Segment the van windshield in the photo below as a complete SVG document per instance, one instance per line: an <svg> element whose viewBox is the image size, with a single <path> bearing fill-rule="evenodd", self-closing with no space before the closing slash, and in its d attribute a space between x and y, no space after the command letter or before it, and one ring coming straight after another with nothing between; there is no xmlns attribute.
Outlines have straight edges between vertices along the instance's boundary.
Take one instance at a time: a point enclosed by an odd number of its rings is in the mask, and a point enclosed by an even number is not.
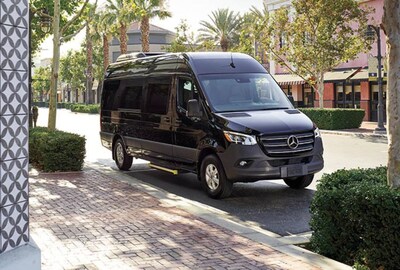
<svg viewBox="0 0 400 270"><path fill-rule="evenodd" d="M224 74L200 75L199 77L201 85L205 92L209 104L215 112L251 111L260 110L289 109L294 108L285 94L269 74L253 73L255 74L247 73L245 74Z"/></svg>

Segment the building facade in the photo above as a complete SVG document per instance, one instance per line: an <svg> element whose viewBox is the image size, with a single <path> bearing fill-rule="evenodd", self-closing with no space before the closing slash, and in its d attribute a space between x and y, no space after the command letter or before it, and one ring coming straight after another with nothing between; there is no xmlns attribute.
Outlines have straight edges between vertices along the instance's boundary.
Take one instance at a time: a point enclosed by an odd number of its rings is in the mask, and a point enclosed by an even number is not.
<svg viewBox="0 0 400 270"><path fill-rule="evenodd" d="M165 51L165 48L169 46L175 38L176 34L170 31L154 25L150 24L149 39L150 52L160 52ZM142 50L141 34L140 27L140 23L136 22L131 24L127 33L128 37L128 53L137 52L143 51ZM111 62L115 62L117 58L120 54L120 44L118 38L113 38L110 45L110 58Z"/></svg>
<svg viewBox="0 0 400 270"><path fill-rule="evenodd" d="M342 64L337 67L333 70L325 74L324 103L324 107L329 108L361 108L365 110L365 116L364 120L377 121L378 90L377 73L378 68L377 55L377 40L376 38L369 53L361 53L355 59ZM319 106L318 95L303 79L298 76L289 74L285 68L278 65L272 60L270 63L270 71L285 92L292 95L297 106L302 107L315 107ZM360 5L369 7L375 10L370 16L369 23L377 27L381 24L383 13L383 4L384 0L360 0ZM272 12L280 7L292 5L290 0L263 0L267 4L268 10ZM384 60L386 52L385 34L380 29L381 43L381 54ZM386 74L383 69L382 73L383 79L383 90L384 104L386 104Z"/></svg>

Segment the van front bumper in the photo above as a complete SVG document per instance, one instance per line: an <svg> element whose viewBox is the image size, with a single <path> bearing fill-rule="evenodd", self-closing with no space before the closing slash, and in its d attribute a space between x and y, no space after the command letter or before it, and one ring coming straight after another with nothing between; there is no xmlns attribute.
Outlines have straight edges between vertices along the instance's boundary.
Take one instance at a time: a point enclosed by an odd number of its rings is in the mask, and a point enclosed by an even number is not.
<svg viewBox="0 0 400 270"><path fill-rule="evenodd" d="M236 144L232 144L223 152L219 152L218 155L224 167L227 178L233 182L254 182L260 180L270 180L296 177L316 173L323 169L324 165L323 154L323 147L321 138L316 138L313 150L304 154L287 157L270 157L265 154L259 145L247 146Z"/></svg>

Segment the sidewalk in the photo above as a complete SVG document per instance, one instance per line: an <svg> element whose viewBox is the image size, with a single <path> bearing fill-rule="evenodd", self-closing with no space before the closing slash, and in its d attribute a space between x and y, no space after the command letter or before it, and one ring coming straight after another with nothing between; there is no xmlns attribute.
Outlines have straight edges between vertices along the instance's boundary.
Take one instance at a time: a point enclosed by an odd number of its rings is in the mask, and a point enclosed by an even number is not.
<svg viewBox="0 0 400 270"><path fill-rule="evenodd" d="M70 173L32 175L30 179L30 234L42 251L42 269L116 269L120 270L127 269L351 269L345 266L294 246L282 243L272 236L259 233L251 228L241 227L237 223L226 226L217 224L230 224L223 215L188 204L175 196L147 185L120 172L104 169L91 165L82 172Z"/></svg>
<svg viewBox="0 0 400 270"><path fill-rule="evenodd" d="M377 126L377 122L371 122L363 121L360 127L355 129L334 130L321 130L322 134L332 134L345 135L361 137L372 137L380 139L387 139L387 135L386 133L382 134L377 134L375 133L375 129ZM387 128L386 126L385 124L385 128Z"/></svg>

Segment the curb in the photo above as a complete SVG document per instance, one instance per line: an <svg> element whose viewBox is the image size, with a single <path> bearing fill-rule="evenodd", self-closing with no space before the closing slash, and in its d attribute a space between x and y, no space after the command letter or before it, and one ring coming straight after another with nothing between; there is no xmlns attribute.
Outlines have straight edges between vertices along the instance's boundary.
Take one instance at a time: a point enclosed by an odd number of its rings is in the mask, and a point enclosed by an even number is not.
<svg viewBox="0 0 400 270"><path fill-rule="evenodd" d="M347 136L351 136L361 138L371 138L384 141L387 141L387 135L385 134L381 134L362 132L357 132L338 130L320 130L321 134L341 135Z"/></svg>
<svg viewBox="0 0 400 270"><path fill-rule="evenodd" d="M99 163L85 163L86 168L95 170L116 180L125 182L138 189L160 200L161 203L184 210L194 215L238 234L244 237L262 244L267 245L274 249L311 265L325 269L339 270L342 269L353 269L349 266L325 257L294 245L296 243L303 243L308 242L309 233L296 236L283 237L274 233L263 229L255 223L242 221L226 212L199 202L192 201L168 192L150 184L146 183L123 172L115 170L109 167Z"/></svg>

